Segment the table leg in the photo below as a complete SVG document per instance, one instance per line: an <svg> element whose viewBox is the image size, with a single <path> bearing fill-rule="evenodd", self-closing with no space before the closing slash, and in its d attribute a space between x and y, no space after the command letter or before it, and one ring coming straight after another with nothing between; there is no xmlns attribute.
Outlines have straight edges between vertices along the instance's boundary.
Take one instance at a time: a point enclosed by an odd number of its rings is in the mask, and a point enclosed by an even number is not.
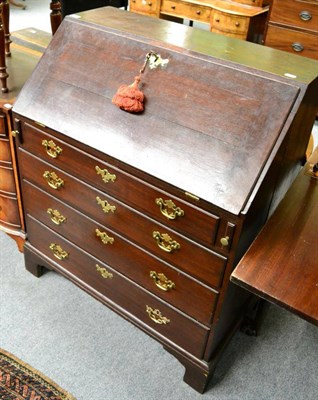
<svg viewBox="0 0 318 400"><path fill-rule="evenodd" d="M52 34L54 35L62 20L61 5L60 1L58 0L52 0L50 4L51 14L50 13L51 26Z"/></svg>
<svg viewBox="0 0 318 400"><path fill-rule="evenodd" d="M7 81L8 76L5 57L6 55L5 32L4 21L4 16L5 4L6 2L8 6L8 4L6 0L0 0L0 73L1 91L4 93L8 92Z"/></svg>

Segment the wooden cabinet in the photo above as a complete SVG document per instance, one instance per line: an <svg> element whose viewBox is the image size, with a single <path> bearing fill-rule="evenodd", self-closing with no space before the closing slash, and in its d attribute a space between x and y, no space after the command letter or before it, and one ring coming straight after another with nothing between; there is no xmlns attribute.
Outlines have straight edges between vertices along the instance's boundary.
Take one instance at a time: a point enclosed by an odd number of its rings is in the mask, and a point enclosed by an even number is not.
<svg viewBox="0 0 318 400"><path fill-rule="evenodd" d="M307 57L318 59L318 2L315 0L304 1L294 0L273 0L270 13L265 40L265 45Z"/></svg>
<svg viewBox="0 0 318 400"><path fill-rule="evenodd" d="M240 324L249 308L255 306L256 298L228 282L233 268L282 197L300 169L318 104L314 92L318 86L316 62L286 54L286 62L273 50L165 21L114 9L105 9L80 13L80 19L65 18L29 81L24 87L14 107L15 129L20 132L16 139L20 181L28 240L24 249L26 268L39 277L43 267L56 270L158 341L186 367L185 381L200 392L204 390L223 348ZM145 110L142 114L131 114L118 109L111 100L120 85L133 79L150 49L168 61L164 66L146 70L142 77L143 89L146 97ZM230 42L233 53L224 53L222 41ZM254 54L247 66L241 60L242 54ZM173 38L166 35L171 28L174 32ZM184 34L184 42L180 45L179 36ZM298 79L284 76L287 71ZM256 67L261 58L263 70Z"/></svg>

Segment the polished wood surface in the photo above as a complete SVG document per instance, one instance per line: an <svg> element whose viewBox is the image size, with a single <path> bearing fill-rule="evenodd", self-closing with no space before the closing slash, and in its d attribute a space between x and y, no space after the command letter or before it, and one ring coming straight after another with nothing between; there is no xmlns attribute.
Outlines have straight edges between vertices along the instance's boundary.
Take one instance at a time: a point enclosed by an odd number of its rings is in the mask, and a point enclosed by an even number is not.
<svg viewBox="0 0 318 400"><path fill-rule="evenodd" d="M10 132L13 130L12 123L12 114L11 110L17 96L26 80L30 75L51 39L51 35L41 31L31 28L27 28L13 33L11 47L12 57L7 58L7 64L10 75L8 79L8 85L10 89L7 93L2 93L0 100L0 116L1 120L0 129L0 229L8 234L16 241L20 251L22 251L25 238L25 233L24 220L21 203L20 188L18 184L18 175L15 151Z"/></svg>
<svg viewBox="0 0 318 400"><path fill-rule="evenodd" d="M271 6L266 30L265 41L265 45L299 55L312 58L318 60L318 2L315 0L310 0L305 2L294 0L273 0Z"/></svg>
<svg viewBox="0 0 318 400"><path fill-rule="evenodd" d="M289 55L288 70L294 77L287 77L279 52L263 47L264 60L271 58L271 71L257 68L253 50L256 45L165 21L110 8L103 8L64 19L47 50L14 104L15 139L28 238L24 246L26 269L39 276L43 267L56 270L157 340L186 367L184 380L199 392L204 391L224 348L258 298L229 281L231 272L285 192L301 167L318 104L315 92L318 86L316 62ZM130 83L143 64L150 49L169 61L164 67L146 70L142 77L142 89L146 97L145 111L141 114L129 114L112 105L112 98L121 84ZM184 210L173 221L169 217L177 208ZM157 204L160 197L164 201L168 217ZM234 49L229 54L224 48Z"/></svg>
<svg viewBox="0 0 318 400"><path fill-rule="evenodd" d="M194 21L209 24L211 32L220 33L227 36L258 43L262 41L262 35L264 31L266 17L268 10L267 3L260 1L254 3L249 0L241 1L219 0L155 0L147 2L140 0L130 0L130 11L159 18L168 19L174 18L183 20L188 19L192 22Z"/></svg>
<svg viewBox="0 0 318 400"><path fill-rule="evenodd" d="M263 229L234 271L231 278L233 282L249 290L267 300L283 307L318 326L318 247L317 243L318 221L318 172L315 177L312 171L315 164L318 171L318 149L317 147L308 162L269 221Z"/></svg>

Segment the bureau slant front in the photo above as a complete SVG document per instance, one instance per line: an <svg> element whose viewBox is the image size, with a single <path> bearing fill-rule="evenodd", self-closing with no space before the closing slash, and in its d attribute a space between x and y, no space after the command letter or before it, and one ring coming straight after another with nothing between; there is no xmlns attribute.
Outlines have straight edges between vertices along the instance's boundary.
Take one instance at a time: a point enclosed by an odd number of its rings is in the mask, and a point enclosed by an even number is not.
<svg viewBox="0 0 318 400"><path fill-rule="evenodd" d="M272 211L276 206L300 169L317 108L315 66L314 60L299 59L290 55L284 67L278 51L200 31L169 22L150 18L107 7L79 14L80 18L66 17L14 105L17 157L27 237L24 249L26 268L39 277L43 267L57 271L158 341L185 366L184 380L198 391L203 392L224 346L256 303L255 297L229 282L231 272ZM123 111L111 102L120 85L132 83L149 52L155 53L162 62L145 68L140 86L145 96L145 111L138 114ZM257 68L258 52L263 55L265 65L271 59L272 70ZM242 51L253 56L249 62L241 61ZM233 50L230 56L226 49L226 42Z"/></svg>

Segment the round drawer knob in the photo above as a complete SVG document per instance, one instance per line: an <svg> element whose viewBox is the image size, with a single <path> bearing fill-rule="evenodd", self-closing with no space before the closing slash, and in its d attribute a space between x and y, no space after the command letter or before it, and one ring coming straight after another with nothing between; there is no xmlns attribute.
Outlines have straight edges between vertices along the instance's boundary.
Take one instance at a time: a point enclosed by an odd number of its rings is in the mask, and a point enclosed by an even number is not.
<svg viewBox="0 0 318 400"><path fill-rule="evenodd" d="M171 9L175 10L176 6L174 4L173 6L172 4Z"/></svg>
<svg viewBox="0 0 318 400"><path fill-rule="evenodd" d="M148 2L148 5L151 6L152 6L152 2Z"/></svg>
<svg viewBox="0 0 318 400"><path fill-rule="evenodd" d="M304 46L301 43L295 42L293 44L292 42L292 46L291 44L293 50L296 52L301 52L304 50Z"/></svg>
<svg viewBox="0 0 318 400"><path fill-rule="evenodd" d="M220 21L220 19L218 18L214 20L216 21L215 22L219 23Z"/></svg>
<svg viewBox="0 0 318 400"><path fill-rule="evenodd" d="M239 27L240 25L239 21L238 23L237 21L235 24L236 27Z"/></svg>
<svg viewBox="0 0 318 400"><path fill-rule="evenodd" d="M299 14L299 18L303 21L310 21L312 18L312 16L310 12L306 11L301 11Z"/></svg>
<svg viewBox="0 0 318 400"><path fill-rule="evenodd" d="M196 12L197 15L200 15L201 13L200 9L199 11L198 9Z"/></svg>

